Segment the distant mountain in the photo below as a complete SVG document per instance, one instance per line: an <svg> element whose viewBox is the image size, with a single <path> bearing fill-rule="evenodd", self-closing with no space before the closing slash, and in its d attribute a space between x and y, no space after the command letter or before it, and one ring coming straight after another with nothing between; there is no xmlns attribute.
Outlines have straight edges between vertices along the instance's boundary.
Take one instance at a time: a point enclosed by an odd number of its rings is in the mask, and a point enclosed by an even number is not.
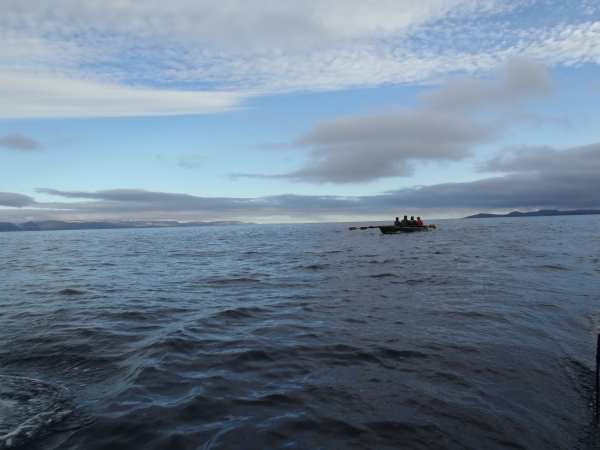
<svg viewBox="0 0 600 450"><path fill-rule="evenodd" d="M36 222L32 221L19 224L15 224L8 222L0 222L0 232L11 231L38 231L61 230L107 229L142 228L175 227L223 226L242 225L248 225L253 224L239 221L188 222L186 223L181 223L174 221L60 221L50 220Z"/></svg>
<svg viewBox="0 0 600 450"><path fill-rule="evenodd" d="M538 211L521 213L523 212L515 211L503 215L499 214L489 214L483 213L465 217L466 218L494 218L517 217L547 216L558 216L581 215L593 215L600 214L600 210L571 210L567 211L551 210L540 210Z"/></svg>
<svg viewBox="0 0 600 450"><path fill-rule="evenodd" d="M12 223L6 222L0 222L0 232L11 231L20 231L21 229L16 225Z"/></svg>

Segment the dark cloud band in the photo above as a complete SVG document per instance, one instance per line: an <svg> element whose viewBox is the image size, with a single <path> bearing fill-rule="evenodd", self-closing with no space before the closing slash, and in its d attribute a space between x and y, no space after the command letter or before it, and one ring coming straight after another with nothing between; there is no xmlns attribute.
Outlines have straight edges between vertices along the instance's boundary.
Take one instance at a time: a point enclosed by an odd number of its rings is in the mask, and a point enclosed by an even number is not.
<svg viewBox="0 0 600 450"><path fill-rule="evenodd" d="M202 197L184 194L157 192L133 189L117 189L93 192L40 189L40 193L70 200L64 202L42 203L22 194L0 192L0 205L9 208L0 210L0 218L7 220L13 217L35 217L39 220L50 218L165 219L210 220L230 219L271 221L275 218L300 221L325 220L332 217L375 216L397 215L406 208L425 212L434 211L449 216L473 212L503 211L517 209L533 210L539 208L571 209L600 207L600 143L563 150L544 148L526 148L507 157L491 159L483 169L504 172L500 175L472 182L450 183L395 190L377 195L354 197L291 195L281 195L258 198L234 198Z"/></svg>

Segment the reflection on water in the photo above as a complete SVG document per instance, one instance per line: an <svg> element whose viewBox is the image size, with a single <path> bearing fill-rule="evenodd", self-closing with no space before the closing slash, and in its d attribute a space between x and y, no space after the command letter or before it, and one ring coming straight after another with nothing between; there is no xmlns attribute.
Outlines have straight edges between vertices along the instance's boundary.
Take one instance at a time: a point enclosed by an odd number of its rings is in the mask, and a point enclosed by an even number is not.
<svg viewBox="0 0 600 450"><path fill-rule="evenodd" d="M572 217L437 221L438 229L427 233L382 236L378 230L348 231L346 224L0 233L3 289L0 293L0 447L63 448L378 448L595 448L596 440L593 412L593 370L600 301L600 216L579 217L575 228Z"/></svg>

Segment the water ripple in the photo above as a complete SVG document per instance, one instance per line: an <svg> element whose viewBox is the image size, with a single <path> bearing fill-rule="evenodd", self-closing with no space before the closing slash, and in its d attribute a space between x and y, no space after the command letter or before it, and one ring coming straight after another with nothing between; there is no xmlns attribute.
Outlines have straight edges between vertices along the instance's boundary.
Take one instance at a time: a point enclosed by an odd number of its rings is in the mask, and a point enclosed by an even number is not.
<svg viewBox="0 0 600 450"><path fill-rule="evenodd" d="M600 448L593 415L595 334L600 326L600 261L597 232L600 216L579 218L587 224L565 233L557 227L540 227L548 219L437 221L438 229L424 234L384 236L377 231L347 232L347 224L9 233L0 234L3 283L0 317L0 448L203 448L462 448ZM557 225L572 220L558 217Z"/></svg>

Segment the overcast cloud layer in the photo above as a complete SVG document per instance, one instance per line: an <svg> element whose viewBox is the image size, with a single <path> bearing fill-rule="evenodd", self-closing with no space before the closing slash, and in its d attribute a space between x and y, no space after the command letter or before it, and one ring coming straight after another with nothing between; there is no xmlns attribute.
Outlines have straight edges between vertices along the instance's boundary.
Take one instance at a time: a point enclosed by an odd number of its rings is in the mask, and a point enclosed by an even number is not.
<svg viewBox="0 0 600 450"><path fill-rule="evenodd" d="M428 82L454 72L469 73L486 71L511 58L523 56L546 66L600 62L600 0L558 3L532 0L433 0L421 3L410 0L308 0L302 1L186 0L162 1L104 0L40 2L36 0L7 0L0 3L0 73L0 106L10 101L12 108L0 107L0 117L26 117L185 114L211 111L230 106L233 99L226 94L208 95L205 91L239 92L245 96L302 90L316 91L388 84ZM531 17L538 18L539 28L532 27ZM200 91L187 99L182 92ZM65 91L70 84L74 92Z"/></svg>
<svg viewBox="0 0 600 450"><path fill-rule="evenodd" d="M312 196L302 195L280 195L253 199L239 198L211 198L172 193L153 192L142 190L118 189L95 192L65 192L52 189L39 189L40 193L49 194L64 199L54 203L40 203L30 196L0 191L0 220L10 221L40 220L53 218L72 219L141 219L224 220L228 219L266 221L291 220L299 222L329 220L339 217L390 217L409 212L430 217L434 214L446 216L457 210L465 214L480 212L506 212L513 209L532 210L543 208L571 209L582 208L600 208L600 143L591 145L563 150L547 148L525 148L511 155L489 160L481 171L501 172L501 175L472 182L450 183L391 191L379 195L359 197Z"/></svg>
<svg viewBox="0 0 600 450"><path fill-rule="evenodd" d="M295 141L290 146L310 149L308 164L303 168L287 174L268 175L260 174L234 174L235 177L284 178L296 181L319 183L357 183L373 181L380 178L412 175L415 161L457 161L470 156L472 146L494 138L512 117L519 115L521 105L528 100L546 96L556 91L553 82L542 67L522 58L516 58L499 68L497 82L463 78L444 83L440 88L426 92L421 95L422 106L415 109L393 108L370 116L342 117L319 123L309 132ZM478 113L487 112L486 121L478 120Z"/></svg>

